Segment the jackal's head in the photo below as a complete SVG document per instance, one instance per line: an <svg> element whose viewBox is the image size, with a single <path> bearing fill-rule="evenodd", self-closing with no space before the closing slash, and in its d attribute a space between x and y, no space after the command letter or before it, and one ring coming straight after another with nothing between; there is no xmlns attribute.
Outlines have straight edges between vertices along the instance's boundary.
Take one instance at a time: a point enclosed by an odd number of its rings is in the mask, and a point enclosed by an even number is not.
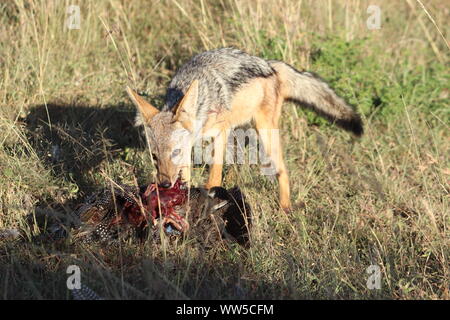
<svg viewBox="0 0 450 320"><path fill-rule="evenodd" d="M163 187L169 187L173 186L179 176L182 169L189 170L194 133L195 116L198 93L198 81L194 80L177 106L170 111L160 111L127 86L127 91L130 97L139 110L136 123L144 126L146 138L153 158L154 165L156 166L158 183ZM189 179L185 175L184 179Z"/></svg>

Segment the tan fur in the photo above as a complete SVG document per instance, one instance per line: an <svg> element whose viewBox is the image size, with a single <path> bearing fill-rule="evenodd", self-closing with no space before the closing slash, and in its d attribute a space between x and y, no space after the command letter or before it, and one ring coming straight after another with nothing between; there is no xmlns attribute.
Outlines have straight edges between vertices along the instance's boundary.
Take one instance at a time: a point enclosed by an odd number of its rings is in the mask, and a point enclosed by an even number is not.
<svg viewBox="0 0 450 320"><path fill-rule="evenodd" d="M218 112L210 112L204 125L200 132L207 136L214 131L214 145L213 164L211 165L209 178L206 187L210 188L221 185L224 156L229 130L236 127L253 121L258 132L265 130L278 129L282 103L284 99L281 93L281 86L276 75L266 78L256 78L244 85L234 95L230 109L223 109ZM156 109L130 89L127 90L143 116L144 120L157 134L158 139L167 139L174 130L184 128L191 132L193 131L193 120L195 116L191 106L196 104L198 92L198 81L194 81L189 88L184 97L174 111L174 114L169 126L157 117ZM291 207L288 175L283 159L281 141L277 136L272 146L269 137L260 134L264 149L275 166L279 183L280 197L280 206L286 210ZM175 140L167 150L157 150L160 160L158 164L158 181L170 180L173 184L180 170L184 179L190 181L190 165L177 165L170 161L170 155L175 145ZM172 117L168 114L163 117Z"/></svg>
<svg viewBox="0 0 450 320"><path fill-rule="evenodd" d="M208 119L203 128L203 133L212 130L224 130L236 127L252 121L256 113L261 110L261 106L275 94L270 89L275 78L266 79L260 78L256 78L243 86L235 95L232 101L232 105L230 110L224 110L219 113L213 113L208 116Z"/></svg>
<svg viewBox="0 0 450 320"><path fill-rule="evenodd" d="M139 110L146 122L153 118L158 112L159 114L159 110L153 106L134 91L129 87L127 87L126 90L129 96L133 102L138 108Z"/></svg>
<svg viewBox="0 0 450 320"><path fill-rule="evenodd" d="M206 186L210 188L221 184L224 151L226 147L227 136L225 132L229 129L245 124L253 120L258 131L262 130L279 129L279 118L281 114L281 109L284 99L280 93L280 85L277 78L274 76L269 78L256 78L241 88L234 96L231 109L224 111L219 114L211 114L208 119L203 129L204 133L212 130L220 132L215 141L214 163L211 168L208 182ZM271 145L270 139L261 135L262 142L264 147L275 166L279 183L280 195L280 204L282 208L287 210L291 207L290 200L290 192L288 175L283 158L281 142L278 136L275 140L275 145Z"/></svg>
<svg viewBox="0 0 450 320"><path fill-rule="evenodd" d="M199 86L198 80L194 80L186 92L184 96L178 105L175 109L175 113L173 121L177 121L181 123L183 127L192 132L194 128L193 129L193 124L192 120L195 119L195 112L196 114L195 106L197 105L198 89L198 84Z"/></svg>

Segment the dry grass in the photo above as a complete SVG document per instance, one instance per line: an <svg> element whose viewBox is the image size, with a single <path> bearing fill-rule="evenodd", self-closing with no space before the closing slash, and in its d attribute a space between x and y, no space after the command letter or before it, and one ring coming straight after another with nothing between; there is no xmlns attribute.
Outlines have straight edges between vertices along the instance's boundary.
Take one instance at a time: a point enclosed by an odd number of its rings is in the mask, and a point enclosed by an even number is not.
<svg viewBox="0 0 450 320"><path fill-rule="evenodd" d="M185 243L172 246L125 244L118 249L42 247L27 243L0 243L0 283L2 298L68 298L65 269L71 264L81 265L83 280L107 298L224 298L449 299L449 127L448 24L449 8L440 1L377 1L382 11L381 30L367 30L366 25L368 1L241 1L237 0L207 1L78 1L81 8L81 30L64 29L68 1L17 1L0 1L0 228L17 227L28 231L31 236L39 231L26 229L24 217L36 213L60 211L64 214L93 189L107 186L109 179L130 184L135 177L144 184L154 172L143 139L132 125L134 111L123 89L128 84L150 94L152 101L159 105L166 85L177 68L193 54L216 47L235 46L255 55L285 60L300 69L309 69L323 75L343 95L363 111L367 134L358 142L335 127L325 125L310 114L288 104L284 107L282 132L296 210L289 216L283 215L276 204L277 186L248 165L226 167L225 186L240 185L246 193L254 209L255 221L250 249L218 247L205 253ZM372 264L380 265L382 272L382 290L368 290L366 268ZM200 167L194 171L194 184L204 182L207 169Z"/></svg>

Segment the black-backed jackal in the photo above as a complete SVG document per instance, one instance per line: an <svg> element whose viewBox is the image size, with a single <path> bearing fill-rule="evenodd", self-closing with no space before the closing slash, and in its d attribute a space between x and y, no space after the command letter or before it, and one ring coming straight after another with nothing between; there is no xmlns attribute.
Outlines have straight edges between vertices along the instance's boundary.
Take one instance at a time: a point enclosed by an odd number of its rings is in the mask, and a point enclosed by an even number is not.
<svg viewBox="0 0 450 320"><path fill-rule="evenodd" d="M358 136L364 132L360 116L321 79L312 73L298 71L284 62L259 58L232 48L222 48L201 53L195 56L177 71L168 88L164 105L161 112L128 87L128 93L139 111L137 119L137 125L144 125L148 143L155 161L158 181L162 187L171 187L180 175L186 180L190 180L190 163L193 144L202 135L214 134L214 153L207 187L221 186L223 159L230 129L253 121L257 131L268 130L278 131L282 104L286 99L312 109L332 122ZM264 150L270 158L275 169L279 184L280 204L283 209L287 210L291 207L288 175L283 158L280 136L270 137L260 134Z"/></svg>

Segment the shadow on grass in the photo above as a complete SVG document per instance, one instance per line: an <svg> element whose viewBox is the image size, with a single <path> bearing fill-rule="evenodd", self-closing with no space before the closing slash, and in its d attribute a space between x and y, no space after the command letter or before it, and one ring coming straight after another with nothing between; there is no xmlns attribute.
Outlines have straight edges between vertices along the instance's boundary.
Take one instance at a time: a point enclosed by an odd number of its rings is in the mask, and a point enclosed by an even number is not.
<svg viewBox="0 0 450 320"><path fill-rule="evenodd" d="M243 268L236 262L230 260L217 263L213 260L214 253L206 253L190 258L175 257L171 254L166 258L151 257L152 244L140 245L125 245L121 248L68 246L63 244L50 246L41 246L25 243L11 247L0 245L0 267L2 294L2 299L73 299L67 287L67 279L72 273L67 274L67 269L71 264L80 267L81 282L93 290L103 299L283 299L302 298L287 284L275 283L263 278L248 279L243 276Z"/></svg>
<svg viewBox="0 0 450 320"><path fill-rule="evenodd" d="M76 184L82 193L92 191L98 184L95 178L96 173L101 163L106 159L112 159L126 156L126 152L133 149L144 149L145 141L138 128L134 126L135 109L130 106L122 105L98 106L59 104L49 103L51 104L32 106L28 115L24 121L27 128L29 140L33 148L44 163L53 170L54 174Z"/></svg>

